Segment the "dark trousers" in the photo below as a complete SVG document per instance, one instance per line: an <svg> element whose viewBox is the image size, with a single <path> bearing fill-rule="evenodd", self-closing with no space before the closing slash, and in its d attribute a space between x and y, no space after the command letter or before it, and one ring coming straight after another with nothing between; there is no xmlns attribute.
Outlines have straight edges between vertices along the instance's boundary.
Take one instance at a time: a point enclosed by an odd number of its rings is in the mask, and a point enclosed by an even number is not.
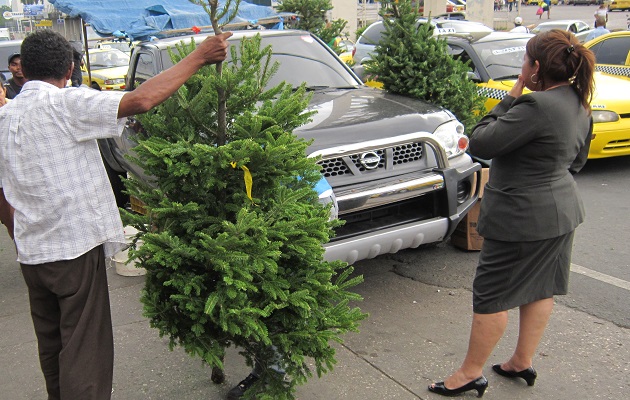
<svg viewBox="0 0 630 400"><path fill-rule="evenodd" d="M40 365L45 378L48 395L48 400L99 400L111 398L113 371L113 337L106 269L103 247L99 246L75 259L35 265L21 265L22 273L28 288L32 319L38 342Z"/></svg>

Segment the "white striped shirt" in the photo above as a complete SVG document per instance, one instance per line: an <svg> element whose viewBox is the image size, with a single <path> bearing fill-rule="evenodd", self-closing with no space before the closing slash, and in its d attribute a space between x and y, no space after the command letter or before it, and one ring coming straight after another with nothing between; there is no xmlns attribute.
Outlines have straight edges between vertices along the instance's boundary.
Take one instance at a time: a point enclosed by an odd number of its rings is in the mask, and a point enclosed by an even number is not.
<svg viewBox="0 0 630 400"><path fill-rule="evenodd" d="M0 109L0 184L7 200L15 209L14 231L19 263L32 265L76 258L99 245L104 243L106 256L112 255L125 244L122 224L115 200L101 157L96 139L120 136L126 119L117 119L118 107L124 92L102 92L86 88L59 88L42 81L29 81L24 85L20 95Z"/></svg>

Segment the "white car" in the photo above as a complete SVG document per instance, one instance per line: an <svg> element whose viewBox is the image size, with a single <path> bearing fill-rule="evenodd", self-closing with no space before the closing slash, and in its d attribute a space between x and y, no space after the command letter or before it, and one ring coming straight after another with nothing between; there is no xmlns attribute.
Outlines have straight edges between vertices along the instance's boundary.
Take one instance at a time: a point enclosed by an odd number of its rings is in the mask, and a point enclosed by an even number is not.
<svg viewBox="0 0 630 400"><path fill-rule="evenodd" d="M547 31L553 29L559 29L568 31L574 33L574 34L580 42L584 42L591 29L589 25L583 21L579 20L558 20L554 21L544 22L536 26L531 32L535 34L541 32Z"/></svg>
<svg viewBox="0 0 630 400"><path fill-rule="evenodd" d="M368 26L356 42L353 52L353 59L356 66L361 65L364 60L369 59L371 54L380 40L385 29L383 21L377 21ZM491 32L494 30L480 23L464 20L446 19L442 20L433 18L430 23L435 26L434 36L452 33L478 33ZM416 21L419 24L427 23L428 18L420 18Z"/></svg>

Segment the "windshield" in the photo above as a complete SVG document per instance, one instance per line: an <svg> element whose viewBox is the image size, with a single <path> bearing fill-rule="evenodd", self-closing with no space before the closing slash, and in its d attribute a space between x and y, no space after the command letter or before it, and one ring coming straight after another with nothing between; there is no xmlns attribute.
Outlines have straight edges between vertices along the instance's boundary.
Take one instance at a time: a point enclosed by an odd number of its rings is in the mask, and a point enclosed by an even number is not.
<svg viewBox="0 0 630 400"><path fill-rule="evenodd" d="M525 47L529 38L510 39L505 39L500 41L484 42L473 44L474 49L479 56L491 79L495 80L512 79L516 79L520 73L525 53Z"/></svg>
<svg viewBox="0 0 630 400"><path fill-rule="evenodd" d="M557 29L566 30L567 28L566 24L546 24L544 25L540 25L533 29L532 32L537 32L535 33L547 31L554 29Z"/></svg>
<svg viewBox="0 0 630 400"><path fill-rule="evenodd" d="M90 67L93 69L102 68L125 67L129 65L129 56L125 53L119 50L115 49L109 49L111 50L98 51L94 51L89 54Z"/></svg>
<svg viewBox="0 0 630 400"><path fill-rule="evenodd" d="M309 35L288 35L284 36L274 36L262 37L261 48L272 45L272 62L279 62L279 67L276 73L270 80L268 87L273 87L284 81L296 88L304 82L308 83L308 88L340 88L357 87L361 84L348 70L343 63L333 54L326 45L319 42ZM172 65L168 51L162 51L163 64L165 68ZM230 62L230 56L226 62Z"/></svg>

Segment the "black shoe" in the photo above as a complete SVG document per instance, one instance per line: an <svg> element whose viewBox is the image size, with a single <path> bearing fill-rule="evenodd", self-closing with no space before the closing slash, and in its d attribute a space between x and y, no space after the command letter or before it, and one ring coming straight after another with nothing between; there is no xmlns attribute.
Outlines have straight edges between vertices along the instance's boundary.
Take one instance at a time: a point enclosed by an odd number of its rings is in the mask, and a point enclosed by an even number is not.
<svg viewBox="0 0 630 400"><path fill-rule="evenodd" d="M227 396L228 400L237 400L241 399L245 392L255 383L260 379L256 376L250 373L249 375L236 386L229 391Z"/></svg>
<svg viewBox="0 0 630 400"><path fill-rule="evenodd" d="M526 381L528 386L533 386L537 377L537 373L533 367L528 368L519 372L502 370L501 364L496 364L492 366L493 371L502 376L512 378L522 378Z"/></svg>
<svg viewBox="0 0 630 400"><path fill-rule="evenodd" d="M428 390L434 393L445 396L456 396L464 392L471 390L477 390L477 397L481 398L488 386L488 380L483 376L482 376L458 388L454 389L449 389L445 387L444 382L438 382L433 384L433 386L429 385Z"/></svg>

